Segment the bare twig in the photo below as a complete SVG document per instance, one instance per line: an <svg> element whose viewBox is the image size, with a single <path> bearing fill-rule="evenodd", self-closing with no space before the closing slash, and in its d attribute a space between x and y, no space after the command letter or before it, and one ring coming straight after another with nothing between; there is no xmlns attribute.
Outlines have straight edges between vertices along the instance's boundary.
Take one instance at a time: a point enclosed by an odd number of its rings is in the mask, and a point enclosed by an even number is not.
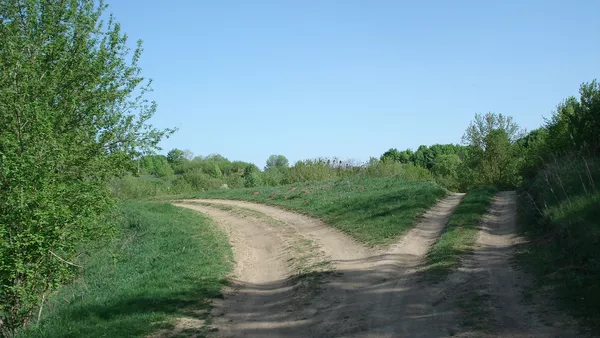
<svg viewBox="0 0 600 338"><path fill-rule="evenodd" d="M43 308L45 301L45 293L42 297L41 303L40 306L38 313L38 317L37 319L36 326L39 326L39 324Z"/></svg>
<svg viewBox="0 0 600 338"><path fill-rule="evenodd" d="M75 264L64 259L57 255L53 252L51 250L48 252L57 258L61 261L67 264L83 269L83 266Z"/></svg>

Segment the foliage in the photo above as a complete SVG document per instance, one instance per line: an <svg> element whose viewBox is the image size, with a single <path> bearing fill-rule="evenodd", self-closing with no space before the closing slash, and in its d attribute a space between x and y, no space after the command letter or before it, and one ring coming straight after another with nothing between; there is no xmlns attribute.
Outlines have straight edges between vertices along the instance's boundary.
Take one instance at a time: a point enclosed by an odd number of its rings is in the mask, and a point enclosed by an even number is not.
<svg viewBox="0 0 600 338"><path fill-rule="evenodd" d="M48 292L70 277L73 267L66 262L72 260L79 244L86 239L96 238L106 231L109 223L100 219L112 206L107 180L132 166L140 152L152 150L170 130L157 130L146 124L156 110L155 104L146 100L144 95L151 87L144 83L138 63L142 51L140 42L131 54L127 46L127 39L112 17L104 27L100 20L104 6L96 6L92 0L69 1L9 0L0 5L0 133L0 258L0 329L4 335L12 335L15 329L27 323L32 312Z"/></svg>
<svg viewBox="0 0 600 338"><path fill-rule="evenodd" d="M245 187L255 187L262 186L263 184L262 179L260 173L256 167L254 166L247 166L244 171L243 177L245 181Z"/></svg>
<svg viewBox="0 0 600 338"><path fill-rule="evenodd" d="M193 155L191 151L187 150L181 150L176 148L171 150L170 150L166 156L169 163L169 164L174 165L179 165L183 163L192 159Z"/></svg>
<svg viewBox="0 0 600 338"><path fill-rule="evenodd" d="M458 178L463 191L479 187L492 186L502 189L513 189L521 183L520 168L521 158L519 146L516 138L523 133L516 123L509 117L488 113L484 117L478 114L465 132L463 140L471 146L459 168Z"/></svg>
<svg viewBox="0 0 600 338"><path fill-rule="evenodd" d="M282 167L284 168L289 166L289 162L287 158L285 156L281 155L271 155L267 160L266 162L265 171L274 168Z"/></svg>
<svg viewBox="0 0 600 338"><path fill-rule="evenodd" d="M83 276L72 284L64 286L50 297L44 309L39 327L31 326L18 336L23 337L146 337L157 330L171 327L177 317L205 318L200 311L210 309L207 300L218 296L227 274L231 269L231 252L225 235L209 219L193 211L157 203L130 201L122 204L117 235L100 241L89 248L76 262L85 267ZM203 332L195 332L195 336Z"/></svg>
<svg viewBox="0 0 600 338"><path fill-rule="evenodd" d="M595 335L600 334L600 313L596 310L600 300L600 290L597 285L600 278L600 264L598 260L600 237L600 207L600 161L599 157L585 158L572 153L545 163L535 176L523 186L519 194L519 211L520 223L524 233L530 240L529 244L521 247L518 261L537 277L534 289L545 297L549 295L558 300L558 304L576 317L585 322Z"/></svg>
<svg viewBox="0 0 600 338"><path fill-rule="evenodd" d="M278 186L283 184L286 179L286 174L287 176L289 171L284 167L273 167L264 171L262 175L265 186Z"/></svg>
<svg viewBox="0 0 600 338"><path fill-rule="evenodd" d="M244 178L240 175L234 174L236 175L230 175L225 178L225 184L227 184L228 188L236 189L237 188L242 188L245 186L245 182Z"/></svg>
<svg viewBox="0 0 600 338"><path fill-rule="evenodd" d="M412 161L413 155L413 154L412 150L408 149L404 151L400 152L396 148L392 148L387 151L381 155L380 160L386 162L394 162L407 163L411 161Z"/></svg>
<svg viewBox="0 0 600 338"><path fill-rule="evenodd" d="M169 163L167 157L160 155L148 155L143 157L139 160L140 172L137 174L148 174L153 175L157 177L168 177L173 176L174 172Z"/></svg>
<svg viewBox="0 0 600 338"><path fill-rule="evenodd" d="M290 168L286 177L285 183L316 181L332 179L336 177L335 171L325 160L305 160L296 162L294 166Z"/></svg>
<svg viewBox="0 0 600 338"><path fill-rule="evenodd" d="M443 232L435 243L430 249L427 256L427 265L424 269L425 277L431 280L438 281L443 280L455 269L461 265L461 257L466 254L472 251L475 243L481 220L488 210L493 197L497 191L495 188L478 188L468 192L450 218Z"/></svg>
<svg viewBox="0 0 600 338"><path fill-rule="evenodd" d="M389 163L395 163L413 165L419 168L423 168L429 171L428 175L423 176L424 180L433 178L448 189L457 190L461 188L458 172L463 159L467 157L473 147L450 144L435 144L431 146L420 145L415 152L409 149L401 152L394 148L392 148L381 155L379 162L385 162L389 164L377 166L377 162L372 160L367 170L374 173L378 176L386 176L385 172L396 172L393 174L397 174L403 168Z"/></svg>
<svg viewBox="0 0 600 338"><path fill-rule="evenodd" d="M127 175L120 178L114 178L110 183L112 195L121 199L138 199L161 195L166 195L180 193L186 193L192 191L189 186L183 185L181 181L174 178L164 179L157 178L153 176L147 175L136 177L131 175Z"/></svg>
<svg viewBox="0 0 600 338"><path fill-rule="evenodd" d="M381 161L376 164L367 167L365 173L367 176L374 177L387 177L400 176L405 179L410 180L414 180L433 181L433 177L427 169L416 166L411 163L404 164L396 162L385 161Z"/></svg>
<svg viewBox="0 0 600 338"><path fill-rule="evenodd" d="M398 176L387 178L375 178L363 176L357 176L353 178L324 181L316 181L276 187L265 187L231 190L214 190L187 196L195 198L224 198L253 201L285 207L323 219L327 224L333 226L366 243L377 244L384 244L392 242L416 224L420 215L435 204L438 200L446 195L446 190L432 182L410 181Z"/></svg>
<svg viewBox="0 0 600 338"><path fill-rule="evenodd" d="M211 176L200 169L197 168L186 172L182 176L184 181L188 183L194 190L199 191L197 190L212 189L219 188L222 184L220 180Z"/></svg>
<svg viewBox="0 0 600 338"><path fill-rule="evenodd" d="M525 131L518 126L512 117L489 112L484 115L480 114L476 114L474 120L469 125L463 136L462 140L464 144L483 149L485 149L485 141L489 134L495 130L501 130L506 134L510 143L514 143L519 139L524 136Z"/></svg>

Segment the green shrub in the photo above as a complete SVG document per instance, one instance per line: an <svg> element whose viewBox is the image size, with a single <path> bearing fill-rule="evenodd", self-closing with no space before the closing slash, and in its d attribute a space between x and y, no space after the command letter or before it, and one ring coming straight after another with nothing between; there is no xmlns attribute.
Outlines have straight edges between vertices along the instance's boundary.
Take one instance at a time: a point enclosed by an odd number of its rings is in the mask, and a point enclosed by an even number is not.
<svg viewBox="0 0 600 338"><path fill-rule="evenodd" d="M285 184L289 184L298 182L319 181L332 179L336 178L336 172L326 161L320 160L306 160L302 161L299 161L286 172L286 176L284 182Z"/></svg>
<svg viewBox="0 0 600 338"><path fill-rule="evenodd" d="M374 164L370 165L366 168L365 175L372 177L387 177L400 176L407 180L414 180L433 181L433 177L428 169L410 163L404 164L399 162L387 161L379 161Z"/></svg>
<svg viewBox="0 0 600 338"><path fill-rule="evenodd" d="M74 263L86 267L82 270L83 276L49 296L43 311L39 325L31 325L17 337L141 337L156 336L159 329L170 328L177 318L192 316L199 319L206 318L202 311L210 309L210 300L217 297L231 269L231 251L225 234L209 219L199 213L165 204L137 201L121 202L121 212L114 217L117 222L115 237L97 239L84 247L84 255L75 258ZM193 335L203 337L207 332L203 329Z"/></svg>
<svg viewBox="0 0 600 338"><path fill-rule="evenodd" d="M285 168L277 167L273 167L263 172L263 179L264 185L269 186L278 186L283 184L285 178L285 174L284 172L288 170Z"/></svg>
<svg viewBox="0 0 600 338"><path fill-rule="evenodd" d="M252 187L259 187L263 185L262 178L259 172L253 171L249 173L244 177L245 182L244 186L249 188Z"/></svg>
<svg viewBox="0 0 600 338"><path fill-rule="evenodd" d="M576 316L584 320L595 333L600 333L600 313L596 310L600 300L600 262L599 258L600 252L600 158L584 158L573 155L563 157L545 165L532 180L528 182L519 194L519 216L522 229L531 240L522 250L519 256L520 260L536 277L536 286L542 290L554 290L551 294L557 299L559 304Z"/></svg>
<svg viewBox="0 0 600 338"><path fill-rule="evenodd" d="M389 161L379 161L374 164L367 167L365 174L371 177L381 177L379 178L397 176L402 174L404 170L404 164L399 162Z"/></svg>
<svg viewBox="0 0 600 338"><path fill-rule="evenodd" d="M183 179L190 185L193 190L197 191L201 191L211 189L219 188L223 183L222 181L216 178L212 177L208 174L204 173L201 169L195 168L183 174Z"/></svg>
<svg viewBox="0 0 600 338"><path fill-rule="evenodd" d="M226 177L225 178L225 182L228 186L230 189L243 188L245 185L245 181L243 177L241 175L237 174L232 174Z"/></svg>

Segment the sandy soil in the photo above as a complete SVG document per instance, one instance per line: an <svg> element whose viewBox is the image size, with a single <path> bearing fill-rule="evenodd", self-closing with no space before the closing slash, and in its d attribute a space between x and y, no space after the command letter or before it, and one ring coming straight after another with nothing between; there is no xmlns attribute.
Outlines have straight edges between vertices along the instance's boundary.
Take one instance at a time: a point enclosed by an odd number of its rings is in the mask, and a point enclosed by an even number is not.
<svg viewBox="0 0 600 338"><path fill-rule="evenodd" d="M521 303L522 280L509 263L513 248L517 244L515 218L515 192L497 194L480 232L475 252L464 259L462 267L445 282L436 284L425 283L419 273L428 252L464 195L456 194L445 198L423 216L419 224L396 243L386 248L370 248L318 220L271 206L231 200L184 200L175 205L200 211L215 219L228 234L234 251L236 266L231 286L224 290L225 299L217 301L213 312L215 335L221 337L443 337L451 336L472 337L567 337L572 335L541 324L533 314L536 310ZM252 210L260 213L265 217L251 217L225 210L216 204ZM465 311L464 302L473 301L473 312ZM279 222L268 222L269 217Z"/></svg>
<svg viewBox="0 0 600 338"><path fill-rule="evenodd" d="M526 304L523 300L522 290L529 281L525 274L514 269L511 260L515 247L523 240L518 237L516 222L516 192L501 192L495 196L481 227L473 254L463 258L463 267L456 271L443 286L447 295L440 308L462 309L458 316L461 321L457 329L456 337L580 337L569 323L564 323L561 328L555 327L558 321L568 321L564 315L554 313L548 304ZM546 317L553 316L554 325L544 325L540 319L540 313L545 313Z"/></svg>
<svg viewBox="0 0 600 338"><path fill-rule="evenodd" d="M216 319L213 325L219 329L218 335L222 337L396 337L400 336L423 337L444 336L446 326L440 321L426 289L421 288L416 273L429 247L435 240L463 196L453 194L424 215L421 222L398 242L387 248L368 248L339 231L309 217L269 206L238 201L216 200L186 200L177 205L198 210L216 219L229 234L235 254L236 267L233 285L226 293L225 300L216 305ZM270 226L264 220L236 215L232 213L193 203L216 203L251 209L283 222L286 226ZM312 265L328 269L305 268L302 274L295 274L289 263L296 256L314 256L316 252L320 263ZM312 242L309 253L297 251L306 249L292 243Z"/></svg>

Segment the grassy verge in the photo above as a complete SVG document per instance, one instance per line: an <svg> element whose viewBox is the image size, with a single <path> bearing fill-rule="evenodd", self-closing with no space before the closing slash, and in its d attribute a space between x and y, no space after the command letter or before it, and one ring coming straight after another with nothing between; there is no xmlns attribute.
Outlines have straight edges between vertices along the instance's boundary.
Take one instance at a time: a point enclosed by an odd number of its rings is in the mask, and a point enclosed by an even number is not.
<svg viewBox="0 0 600 338"><path fill-rule="evenodd" d="M493 188L478 188L467 193L453 214L444 230L436 242L431 248L427 256L427 265L424 271L426 278L432 281L440 281L445 279L452 271L460 266L461 262L461 256L471 251L475 243L479 228L479 224L487 211L493 197L497 191Z"/></svg>
<svg viewBox="0 0 600 338"><path fill-rule="evenodd" d="M388 244L413 226L419 216L447 194L446 190L431 182L408 181L399 177L385 178L357 177L356 178L304 183L275 187L267 187L210 191L188 196L192 198L218 198L244 200L280 206L318 218L365 243L376 244Z"/></svg>
<svg viewBox="0 0 600 338"><path fill-rule="evenodd" d="M80 263L85 266L83 277L74 283L63 287L51 297L45 306L40 326L21 332L20 337L142 337L160 329L174 328L176 318L187 317L204 320L210 305L209 300L217 296L231 267L230 260L231 254L226 236L207 219L198 213L159 203L131 201L124 203L120 234L116 238L97 244ZM188 333L195 336L202 335L207 328L200 328Z"/></svg>
<svg viewBox="0 0 600 338"><path fill-rule="evenodd" d="M600 158L583 160L579 158L555 162L547 165L519 194L519 226L529 241L520 247L517 256L519 265L534 276L534 283L528 293L532 297L553 298L558 306L580 322L592 335L600 335L600 225Z"/></svg>
<svg viewBox="0 0 600 338"><path fill-rule="evenodd" d="M263 222L272 226L285 226L285 222L273 218L263 213L253 210L246 208L229 205L216 203L190 202L188 203L206 206L229 212L233 214L243 218L247 217L257 219Z"/></svg>

